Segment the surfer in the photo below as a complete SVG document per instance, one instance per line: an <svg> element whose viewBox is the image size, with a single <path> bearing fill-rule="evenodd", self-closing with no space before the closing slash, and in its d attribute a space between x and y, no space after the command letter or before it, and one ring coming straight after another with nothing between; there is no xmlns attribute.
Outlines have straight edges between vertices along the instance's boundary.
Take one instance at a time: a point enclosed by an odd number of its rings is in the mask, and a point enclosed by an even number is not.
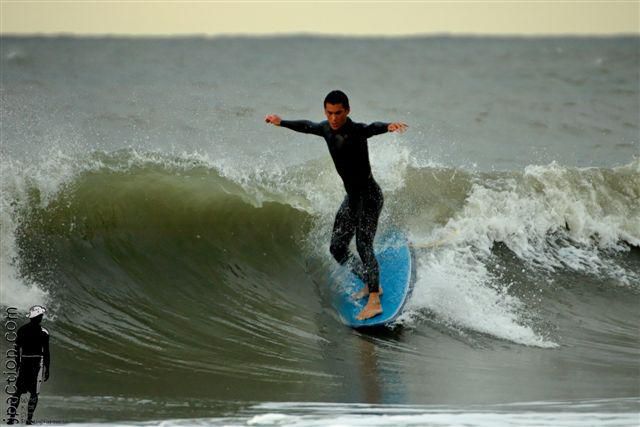
<svg viewBox="0 0 640 427"><path fill-rule="evenodd" d="M30 392L26 424L32 424L34 412L38 402L38 396L41 380L47 381L49 377L50 360L49 347L49 332L41 324L45 311L44 307L37 305L31 307L27 316L31 321L20 327L17 332L16 345L16 360L18 375L16 382L15 391L8 399L9 406L7 410L9 416L8 423L13 425L16 421L17 410L22 393Z"/></svg>
<svg viewBox="0 0 640 427"><path fill-rule="evenodd" d="M274 125L285 127L298 132L312 134L323 137L327 144L336 169L342 179L347 194L336 215L331 239L330 252L341 265L348 265L356 275L364 281L365 287L354 296L359 299L368 296L368 302L357 316L359 320L369 319L383 312L380 300L379 267L374 254L373 245L379 217L383 204L383 197L381 189L373 178L369 159L367 138L388 132L404 132L408 127L405 123L397 122L389 123L375 122L368 125L354 122L349 118L350 108L348 97L342 91L334 90L327 95L324 101L324 112L327 120L317 123L306 120L282 120L278 115L272 114L266 116L265 121ZM349 245L355 234L356 246L361 262L357 261L349 249Z"/></svg>

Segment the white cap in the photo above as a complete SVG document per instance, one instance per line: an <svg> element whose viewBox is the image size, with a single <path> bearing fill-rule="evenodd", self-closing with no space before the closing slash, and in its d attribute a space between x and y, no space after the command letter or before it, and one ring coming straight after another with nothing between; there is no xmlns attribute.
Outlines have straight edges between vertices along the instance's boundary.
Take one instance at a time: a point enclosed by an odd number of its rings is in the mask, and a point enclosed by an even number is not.
<svg viewBox="0 0 640 427"><path fill-rule="evenodd" d="M47 311L46 310L45 308L39 305L35 305L29 309L29 313L27 315L28 318L33 318L43 314Z"/></svg>

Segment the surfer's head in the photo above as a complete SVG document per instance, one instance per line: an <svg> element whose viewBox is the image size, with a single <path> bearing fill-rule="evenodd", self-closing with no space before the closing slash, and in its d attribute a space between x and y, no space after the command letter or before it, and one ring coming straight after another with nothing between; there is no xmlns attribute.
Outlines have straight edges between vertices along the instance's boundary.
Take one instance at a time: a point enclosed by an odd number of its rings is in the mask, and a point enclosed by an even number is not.
<svg viewBox="0 0 640 427"><path fill-rule="evenodd" d="M46 310L43 306L38 305L34 305L36 306L32 306L29 310L29 313L27 314L27 318L29 318L31 322L37 323L41 322L43 317Z"/></svg>
<svg viewBox="0 0 640 427"><path fill-rule="evenodd" d="M335 90L326 95L324 102L324 106L325 114L332 130L337 130L345 124L347 120L347 117L350 111L349 101L347 95L343 92L339 90Z"/></svg>

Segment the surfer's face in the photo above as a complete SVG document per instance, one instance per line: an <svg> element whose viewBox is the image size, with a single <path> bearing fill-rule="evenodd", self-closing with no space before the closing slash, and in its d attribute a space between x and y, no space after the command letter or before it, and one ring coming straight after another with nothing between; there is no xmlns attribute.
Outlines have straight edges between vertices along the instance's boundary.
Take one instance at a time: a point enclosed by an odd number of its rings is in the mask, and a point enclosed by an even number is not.
<svg viewBox="0 0 640 427"><path fill-rule="evenodd" d="M350 110L344 108L342 104L336 104L326 103L324 109L325 107L325 114L328 120L331 129L336 130L342 127L345 123Z"/></svg>

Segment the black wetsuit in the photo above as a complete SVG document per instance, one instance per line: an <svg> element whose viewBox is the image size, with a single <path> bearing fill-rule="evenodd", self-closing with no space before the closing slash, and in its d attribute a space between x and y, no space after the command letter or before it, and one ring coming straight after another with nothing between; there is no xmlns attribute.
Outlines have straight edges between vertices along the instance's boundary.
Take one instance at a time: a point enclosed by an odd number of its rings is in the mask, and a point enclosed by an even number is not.
<svg viewBox="0 0 640 427"><path fill-rule="evenodd" d="M368 125L353 122L349 117L346 122L339 130L332 130L327 120L317 123L305 120L292 121L282 120L280 125L295 131L322 136L326 141L336 169L343 181L347 194L336 215L332 236L330 250L335 259L341 264L348 265L367 285L370 292L379 292L379 266L374 254L373 243L377 228L378 219L383 205L383 195L371 172L368 150L367 138L388 132L388 123L376 122ZM349 250L349 244L355 234L356 244L362 263L358 263Z"/></svg>
<svg viewBox="0 0 640 427"><path fill-rule="evenodd" d="M16 392L9 398L10 406L17 410L19 404L20 396L27 392L31 393L28 405L28 422L32 419L38 400L39 389L43 374L43 367L45 382L49 375L50 360L49 347L49 334L47 330L41 326L39 321L31 321L18 329L16 343L18 358L18 377L16 383ZM9 420L15 419L15 414L9 414Z"/></svg>

